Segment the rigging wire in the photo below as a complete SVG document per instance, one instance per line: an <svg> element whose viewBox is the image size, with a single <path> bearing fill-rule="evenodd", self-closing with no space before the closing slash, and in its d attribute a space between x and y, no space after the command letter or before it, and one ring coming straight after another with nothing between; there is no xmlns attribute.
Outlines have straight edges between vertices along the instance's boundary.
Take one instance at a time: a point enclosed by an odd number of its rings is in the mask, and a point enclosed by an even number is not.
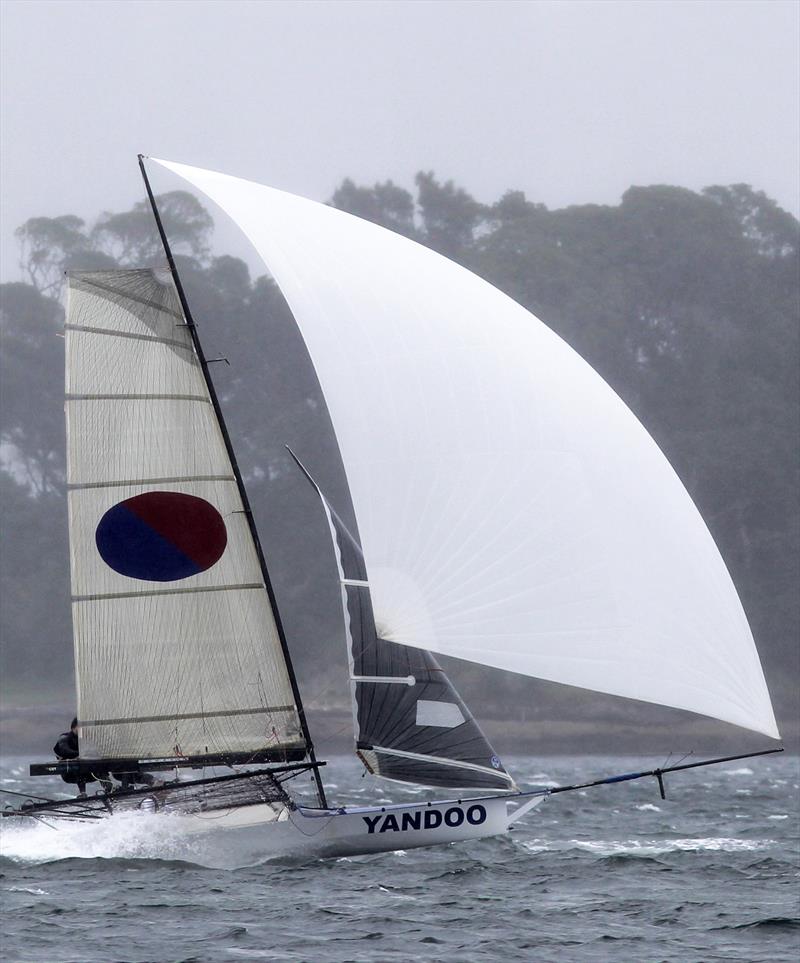
<svg viewBox="0 0 800 963"><path fill-rule="evenodd" d="M37 799L44 802L53 803L59 803L69 801L67 800L61 800L40 796L30 793L23 793L6 789L0 789L0 792L30 799Z"/></svg>

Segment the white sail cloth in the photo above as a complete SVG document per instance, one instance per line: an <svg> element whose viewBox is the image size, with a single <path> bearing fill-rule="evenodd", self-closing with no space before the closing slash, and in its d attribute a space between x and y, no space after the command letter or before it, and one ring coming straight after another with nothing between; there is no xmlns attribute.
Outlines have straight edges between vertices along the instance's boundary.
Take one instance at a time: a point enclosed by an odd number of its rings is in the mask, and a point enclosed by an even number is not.
<svg viewBox="0 0 800 963"><path fill-rule="evenodd" d="M699 712L775 737L779 736L751 631L724 562L691 499L662 453L629 409L588 364L527 310L480 278L419 244L336 209L234 177L166 161L158 162L199 188L231 216L249 238L283 291L304 337L325 395L349 482L381 634L388 639L548 680Z"/></svg>
<svg viewBox="0 0 800 963"><path fill-rule="evenodd" d="M107 758L214 754L304 747L298 715L269 599L224 441L171 278L146 270L71 274L66 331L66 398L72 599L76 674L82 753ZM187 524L176 517L183 509L190 514ZM139 504L144 520L130 510Z"/></svg>

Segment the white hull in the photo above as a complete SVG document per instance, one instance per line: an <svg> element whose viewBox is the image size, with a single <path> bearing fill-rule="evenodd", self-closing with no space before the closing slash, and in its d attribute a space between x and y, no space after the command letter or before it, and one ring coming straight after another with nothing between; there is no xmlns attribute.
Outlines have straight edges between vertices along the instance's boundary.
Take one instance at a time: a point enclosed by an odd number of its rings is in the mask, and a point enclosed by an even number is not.
<svg viewBox="0 0 800 963"><path fill-rule="evenodd" d="M135 836L149 838L138 854L152 857L162 855L220 868L237 868L280 857L307 859L339 857L400 850L458 842L503 834L520 813L541 802L545 796L529 798L492 796L473 799L440 801L420 804L323 810L262 804L243 806L228 810L194 814L128 813L101 821L107 825L116 818L124 818L127 831L132 830L131 817L139 824ZM88 834L98 830L98 824L85 824ZM512 811L512 801L523 804Z"/></svg>
<svg viewBox="0 0 800 963"><path fill-rule="evenodd" d="M298 809L288 815L295 833L308 841L310 851L319 856L340 856L400 850L475 839L505 833L510 825L506 797L488 797L480 799L460 801L452 800L426 804L355 808L325 813L313 810Z"/></svg>

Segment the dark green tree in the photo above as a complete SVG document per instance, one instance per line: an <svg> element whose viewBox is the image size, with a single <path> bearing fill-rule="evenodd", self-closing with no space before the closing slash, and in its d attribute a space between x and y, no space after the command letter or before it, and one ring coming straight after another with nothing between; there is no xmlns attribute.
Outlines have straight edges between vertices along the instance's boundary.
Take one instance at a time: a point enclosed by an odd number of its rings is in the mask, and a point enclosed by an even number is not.
<svg viewBox="0 0 800 963"><path fill-rule="evenodd" d="M15 283L0 286L0 337L3 341L0 356L0 436L6 469L35 496L61 492L64 480L63 399L64 368L63 311L57 302L43 295L32 285Z"/></svg>
<svg viewBox="0 0 800 963"><path fill-rule="evenodd" d="M780 715L797 715L796 640L800 633L798 484L800 471L798 236L800 224L763 194L745 185L709 188L700 194L668 185L630 189L617 206L581 205L554 212L513 190L483 207L461 188L422 172L416 179L416 197L389 181L364 188L346 180L334 194L332 204L414 238L467 265L531 310L571 344L635 410L687 485L730 567L762 653ZM348 497L322 395L291 313L273 281L263 276L252 283L246 266L235 258L209 256L210 218L189 194L159 199L207 355L231 361L211 366L268 554L277 553L277 589L302 657L312 654L321 636L333 637L337 595L328 571L324 530L317 542L316 501L298 494L298 479L282 445L289 442L305 459L333 467L330 496L343 515L349 512ZM78 217L33 218L20 228L23 268L30 282L2 288L0 484L6 514L2 611L6 674L15 677L33 638L62 682L70 664L64 512L63 372L62 309L54 299L63 269L160 263L164 260L147 209L141 203L125 213L103 215L90 231ZM574 706L559 687L537 689L536 712L569 718ZM583 695L580 704L613 719L636 710L604 697ZM41 604L41 577L51 586L52 606ZM496 700L498 714L506 712L505 681ZM467 693L471 672L460 669Z"/></svg>
<svg viewBox="0 0 800 963"><path fill-rule="evenodd" d="M409 192L395 185L391 180L368 187L357 187L352 180L346 178L335 191L330 203L336 208L356 215L411 238L416 238L415 213L413 197Z"/></svg>
<svg viewBox="0 0 800 963"><path fill-rule="evenodd" d="M740 226L743 235L761 255L772 258L790 259L797 254L800 243L800 222L790 214L782 209L762 191L756 191L747 183L727 186L713 186L703 189L703 195L713 200L731 215Z"/></svg>
<svg viewBox="0 0 800 963"><path fill-rule="evenodd" d="M421 172L414 177L417 188L417 202L422 224L422 239L426 245L455 260L468 259L474 242L477 229L486 214L485 208L463 189L455 186L452 180L442 183L437 181L432 171Z"/></svg>
<svg viewBox="0 0 800 963"><path fill-rule="evenodd" d="M121 266L140 266L163 262L163 252L148 201L144 200L134 204L129 211L121 213L102 213L90 234L92 247L109 255ZM174 254L189 256L203 263L207 261L209 253L209 240L213 227L213 219L193 194L183 191L174 191L157 197L158 208Z"/></svg>
<svg viewBox="0 0 800 963"><path fill-rule="evenodd" d="M92 246L84 231L85 221L73 215L65 215L54 218L44 217L32 217L16 230L15 234L19 240L21 249L20 266L32 285L43 294L56 294L60 288L65 261L74 255L80 256L91 251Z"/></svg>

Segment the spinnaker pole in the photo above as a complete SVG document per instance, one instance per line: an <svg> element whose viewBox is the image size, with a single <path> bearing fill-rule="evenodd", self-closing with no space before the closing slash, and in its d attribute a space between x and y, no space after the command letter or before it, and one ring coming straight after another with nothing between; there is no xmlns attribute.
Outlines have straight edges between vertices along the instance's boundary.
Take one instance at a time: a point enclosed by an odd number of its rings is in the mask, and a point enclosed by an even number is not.
<svg viewBox="0 0 800 963"><path fill-rule="evenodd" d="M198 334L188 302L175 262L144 164L145 155L139 153L138 160L147 195L186 323L188 327L233 471L252 539L254 543L262 575L272 609L294 699L309 758L313 764L317 762L285 634L254 518L241 474ZM313 773L318 801L322 808L328 808L318 766L314 764Z"/></svg>
<svg viewBox="0 0 800 963"><path fill-rule="evenodd" d="M723 757L717 757L713 759L662 767L650 770L621 774L589 782L567 786L553 787L544 791L549 795L623 782L652 777L657 780L662 800L666 798L663 779L664 774L761 756L784 752L784 748L780 747Z"/></svg>

